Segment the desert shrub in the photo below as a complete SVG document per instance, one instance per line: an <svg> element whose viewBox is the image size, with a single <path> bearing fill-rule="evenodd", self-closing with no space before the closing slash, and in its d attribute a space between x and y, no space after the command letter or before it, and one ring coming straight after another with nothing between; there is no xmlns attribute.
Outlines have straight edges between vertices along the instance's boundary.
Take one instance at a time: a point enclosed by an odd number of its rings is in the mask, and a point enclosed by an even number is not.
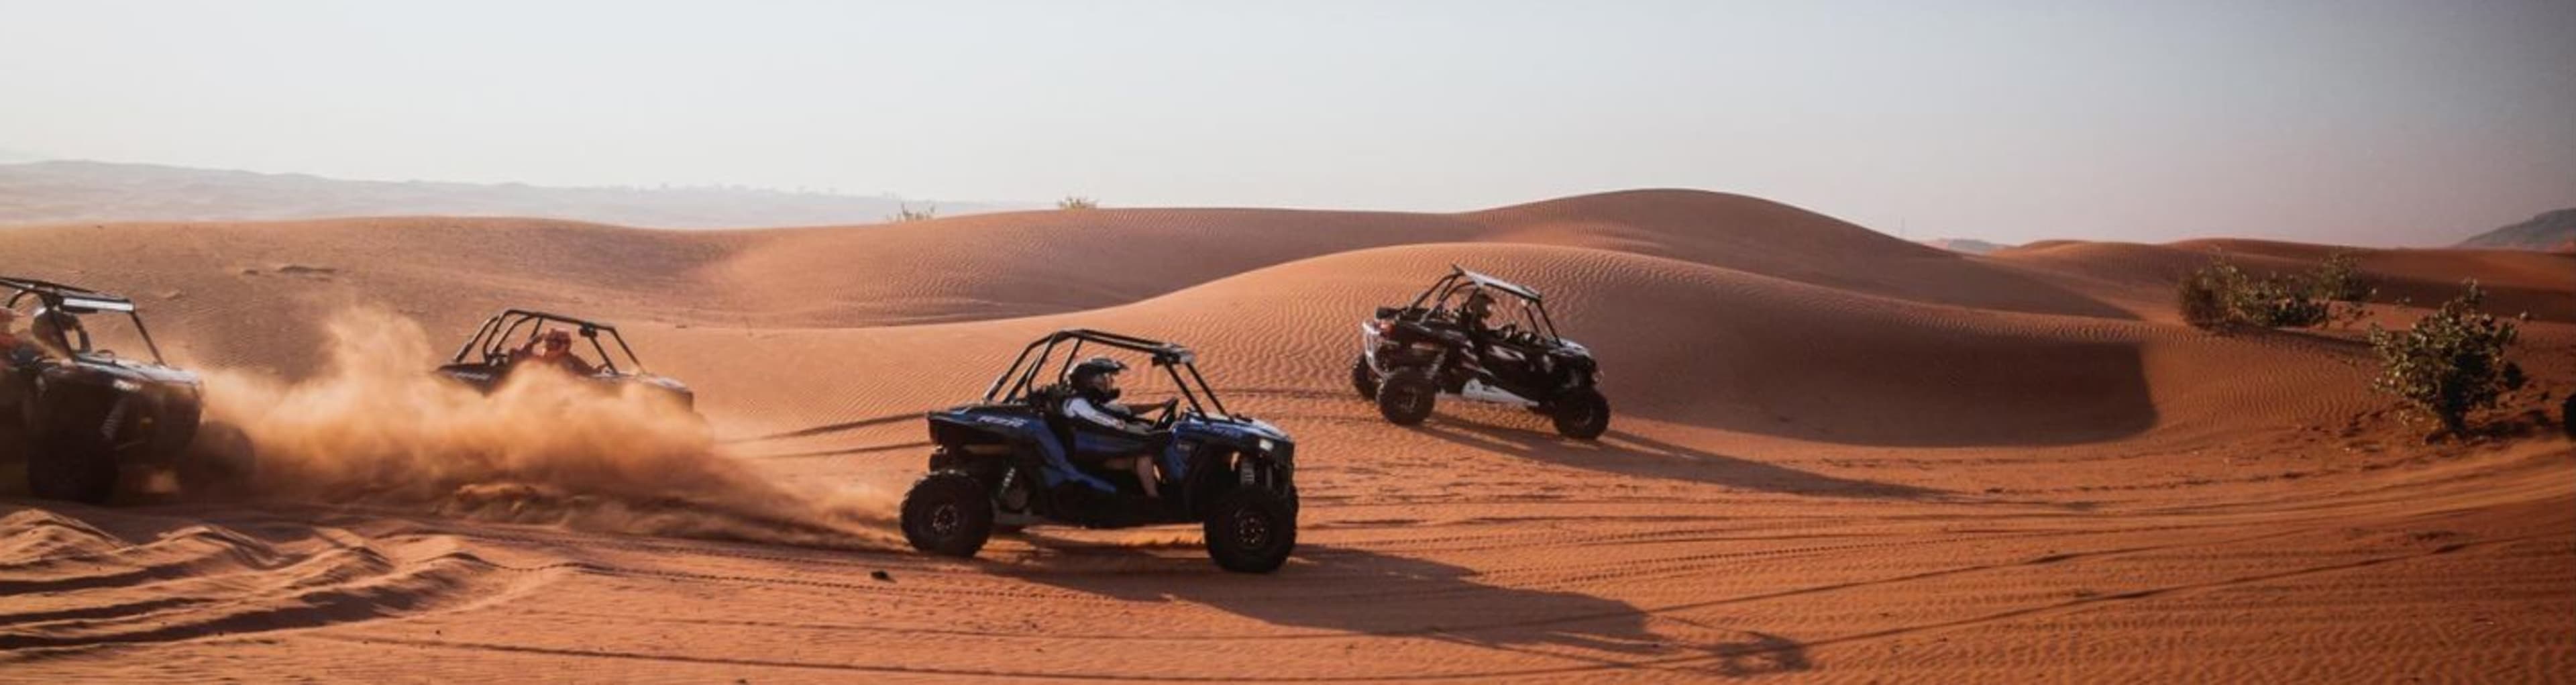
<svg viewBox="0 0 2576 685"><path fill-rule="evenodd" d="M2330 317L2327 301L2315 298L2313 287L2301 278L2272 275L2257 279L2248 279L2236 292L2232 302L2239 316L2248 324L2269 328L2307 328L2324 323Z"/></svg>
<svg viewBox="0 0 2576 685"><path fill-rule="evenodd" d="M2251 276L2221 255L2185 277L2178 285L2178 301L2185 322L2205 330L2221 330L2239 325L2268 328L2308 328L2334 321L2350 322L2365 313L2360 306L2372 293L2348 254L2335 253L2313 270L2304 274Z"/></svg>
<svg viewBox="0 0 2576 685"><path fill-rule="evenodd" d="M2229 298L2233 291L2232 278L2241 277L2233 265L2218 262L2187 275L2180 283L2178 293L2180 310L2186 322L2195 327L2207 330L2216 330L2231 325L2234 320Z"/></svg>
<svg viewBox="0 0 2576 685"><path fill-rule="evenodd" d="M935 204L927 204L924 209L916 210L910 207L908 203L899 204L898 212L888 217L889 221L898 222L923 221L936 218L937 209Z"/></svg>
<svg viewBox="0 0 2576 685"><path fill-rule="evenodd" d="M2335 302L2357 303L2366 301L2376 294L2376 287L2358 270L2357 259L2350 253L2337 251L2329 254L2321 264L2311 273L2310 278L2313 294L2319 299Z"/></svg>
<svg viewBox="0 0 2576 685"><path fill-rule="evenodd" d="M1097 201L1091 198L1078 196L1068 196L1056 202L1056 207L1060 210L1086 210L1099 208Z"/></svg>
<svg viewBox="0 0 2576 685"><path fill-rule="evenodd" d="M2383 363L2380 374L2372 381L2375 389L2392 395L2436 419L2453 435L2464 434L2469 413L2496 405L2505 394L2520 388L2526 379L2519 366L2503 358L2506 350L2515 342L2518 332L2515 321L2478 311L2484 294L2473 279L2466 284L2466 292L2401 332L2372 325L2369 340Z"/></svg>

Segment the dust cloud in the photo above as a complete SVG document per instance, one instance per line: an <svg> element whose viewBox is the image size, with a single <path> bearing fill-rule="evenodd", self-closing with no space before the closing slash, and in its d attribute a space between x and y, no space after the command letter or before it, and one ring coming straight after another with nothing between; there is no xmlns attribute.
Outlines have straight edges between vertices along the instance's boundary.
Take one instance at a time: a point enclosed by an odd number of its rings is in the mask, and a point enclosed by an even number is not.
<svg viewBox="0 0 2576 685"><path fill-rule="evenodd" d="M437 356L418 324L379 309L353 307L327 320L322 373L290 383L247 371L215 370L206 374L209 419L229 422L247 431L259 455L251 488L261 499L419 508L446 515L604 531L834 547L888 548L901 542L892 528L892 495L863 489L819 493L780 486L717 450L701 417L667 397L633 386L618 389L550 370L522 369L489 395L428 373Z"/></svg>

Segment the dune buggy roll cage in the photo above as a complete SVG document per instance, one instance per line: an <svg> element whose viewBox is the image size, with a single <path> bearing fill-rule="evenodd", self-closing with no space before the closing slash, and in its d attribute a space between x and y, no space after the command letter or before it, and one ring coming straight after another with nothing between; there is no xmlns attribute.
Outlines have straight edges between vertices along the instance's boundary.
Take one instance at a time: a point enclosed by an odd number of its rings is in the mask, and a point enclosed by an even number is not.
<svg viewBox="0 0 2576 685"><path fill-rule="evenodd" d="M468 356L479 351L484 362L501 357L504 348L523 326L527 330L520 342L534 340L547 323L561 323L577 329L579 335L592 343L606 370L612 373L623 373L608 350L599 340L599 334L605 332L629 360L635 373L646 373L646 369L613 325L556 314L531 310L509 309L486 320L473 336L456 353L450 364L466 364Z"/></svg>
<svg viewBox="0 0 2576 685"><path fill-rule="evenodd" d="M1408 305L1408 309L1425 311L1443 306L1453 297L1471 288L1502 292L1517 297L1528 304L1522 308L1523 317L1532 331L1543 333L1549 340L1562 340L1546 309L1542 295L1536 290L1453 265L1451 273L1443 276Z"/></svg>
<svg viewBox="0 0 2576 685"><path fill-rule="evenodd" d="M1064 329L1049 334L1026 345L1008 369L996 378L983 397L985 404L1007 404L1023 400L1030 395L1033 384L1039 385L1039 375L1061 345L1066 349L1054 377L1063 377L1077 360L1084 345L1096 344L1148 355L1153 365L1166 371L1194 413L1227 418L1230 414L1196 368L1194 352L1181 345L1089 329Z"/></svg>
<svg viewBox="0 0 2576 685"><path fill-rule="evenodd" d="M32 295L48 310L77 315L86 315L107 312L122 312L130 319L156 364L164 363L157 347L131 301L122 297L99 292L76 286L18 277L0 277L0 286L13 291L2 306L15 310L24 299ZM87 351L89 343L86 327L77 329L81 339L75 347L77 351Z"/></svg>

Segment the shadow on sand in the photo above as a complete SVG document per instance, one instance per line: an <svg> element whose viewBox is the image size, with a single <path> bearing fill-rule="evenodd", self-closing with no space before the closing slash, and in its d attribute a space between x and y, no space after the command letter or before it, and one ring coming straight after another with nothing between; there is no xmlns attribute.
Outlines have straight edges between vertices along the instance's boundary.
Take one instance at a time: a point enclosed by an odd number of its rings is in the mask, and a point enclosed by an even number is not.
<svg viewBox="0 0 2576 685"><path fill-rule="evenodd" d="M1947 491L1906 485L1838 477L1696 449L1614 429L1595 442L1571 440L1543 430L1486 422L1455 412L1436 416L1418 428L1417 433L1486 452L1574 468L1638 477L1689 481L1755 491L1814 496L1925 501L1964 500L1959 495ZM1533 426L1543 426L1546 419L1532 415Z"/></svg>
<svg viewBox="0 0 2576 685"><path fill-rule="evenodd" d="M1200 557L1159 556L1133 548L1090 548L1078 555L1116 557L1115 572L1070 572L1044 564L1004 571L1028 581L1133 602L1183 602L1201 605L1282 627L1318 629L1356 636L1415 638L1541 657L1525 669L1465 675L1496 676L1643 669L1730 677L1811 669L1803 643L1776 635L1707 625L1675 617L1660 617L1625 602L1566 591L1507 587L1480 582L1475 571L1463 567L1345 547L1304 544L1290 565L1273 576L1218 574Z"/></svg>

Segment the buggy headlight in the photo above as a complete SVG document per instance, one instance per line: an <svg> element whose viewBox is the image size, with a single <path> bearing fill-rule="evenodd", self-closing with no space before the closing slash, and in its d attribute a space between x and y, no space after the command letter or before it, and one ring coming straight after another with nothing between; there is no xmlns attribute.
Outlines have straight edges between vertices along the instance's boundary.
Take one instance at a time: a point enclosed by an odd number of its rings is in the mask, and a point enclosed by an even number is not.
<svg viewBox="0 0 2576 685"><path fill-rule="evenodd" d="M1275 444L1273 440L1266 438L1260 438L1257 442L1258 450L1265 452L1273 451Z"/></svg>
<svg viewBox="0 0 2576 685"><path fill-rule="evenodd" d="M141 383L126 379L114 379L111 384L116 391L123 392L139 392L142 388Z"/></svg>

